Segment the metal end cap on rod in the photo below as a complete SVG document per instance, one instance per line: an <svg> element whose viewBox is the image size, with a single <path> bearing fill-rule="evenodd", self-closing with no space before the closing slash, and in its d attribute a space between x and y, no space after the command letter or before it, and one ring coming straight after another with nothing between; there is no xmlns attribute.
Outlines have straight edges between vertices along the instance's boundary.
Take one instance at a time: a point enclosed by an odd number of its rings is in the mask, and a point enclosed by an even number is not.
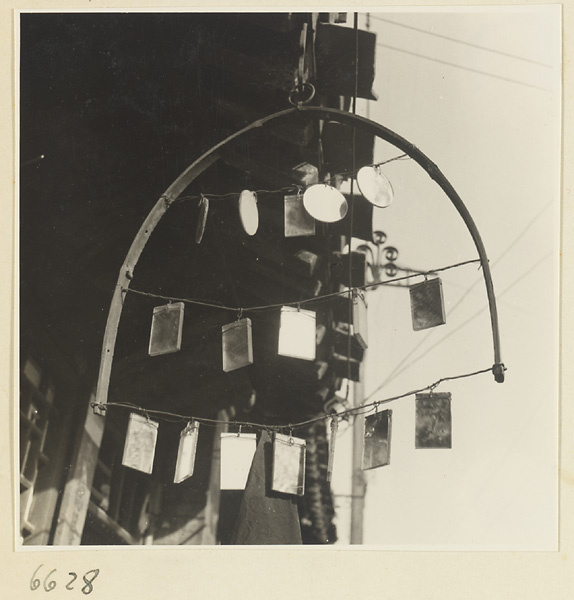
<svg viewBox="0 0 574 600"><path fill-rule="evenodd" d="M505 379L505 374L504 374L507 369L503 363L498 363L493 365L492 369L496 383L503 383Z"/></svg>

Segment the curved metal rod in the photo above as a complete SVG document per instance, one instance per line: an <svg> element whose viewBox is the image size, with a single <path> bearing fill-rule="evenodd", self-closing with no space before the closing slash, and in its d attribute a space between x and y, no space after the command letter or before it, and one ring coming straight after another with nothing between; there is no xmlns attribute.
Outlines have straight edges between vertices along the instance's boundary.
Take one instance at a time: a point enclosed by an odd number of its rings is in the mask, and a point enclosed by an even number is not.
<svg viewBox="0 0 574 600"><path fill-rule="evenodd" d="M364 129L398 148L419 164L442 189L458 211L469 231L477 249L483 272L489 305L493 340L494 356L493 373L497 382L503 382L505 369L501 359L500 342L497 310L493 284L487 255L478 230L468 210L460 197L437 166L413 144L389 129L375 122L355 114L336 109L310 106L298 106L269 115L248 125L211 148L190 165L168 188L151 210L135 237L120 270L109 310L103 341L94 412L101 415L105 414L111 371L119 322L122 314L124 290L128 288L141 253L155 228L170 206L193 181L215 162L219 159L218 152L224 147L250 131L268 124L299 114L308 115L327 121L334 121Z"/></svg>

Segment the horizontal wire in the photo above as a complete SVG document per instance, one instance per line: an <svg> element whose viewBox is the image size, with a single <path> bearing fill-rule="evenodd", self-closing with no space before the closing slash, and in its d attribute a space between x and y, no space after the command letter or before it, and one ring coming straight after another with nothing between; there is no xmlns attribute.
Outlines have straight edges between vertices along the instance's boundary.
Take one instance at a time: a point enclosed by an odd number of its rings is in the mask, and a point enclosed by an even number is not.
<svg viewBox="0 0 574 600"><path fill-rule="evenodd" d="M92 402L90 407L94 408L98 407L105 410L109 407L127 408L138 411L146 415L152 415L170 422L184 421L189 422L194 421L212 426L219 425L230 425L240 427L250 427L263 430L282 431L289 431L328 419L335 418L340 419L347 416L359 416L367 414L380 405L418 394L427 391L433 392L435 388L443 382L472 377L492 371L491 367L469 373L441 378L430 385L395 396L371 402L339 412L325 414L300 422L275 425L245 421L227 421L186 415L155 409L149 409L127 402L116 402L104 403ZM376 390L365 399L369 400L378 390Z"/></svg>
<svg viewBox="0 0 574 600"><path fill-rule="evenodd" d="M297 307L308 303L325 301L338 296L345 296L357 291L364 291L381 286L388 285L415 277L423 277L474 263L479 263L481 259L472 259L443 267L420 272L382 281L349 288L342 291L308 298L301 300L249 307L233 307L224 305L215 301L206 301L187 298L180 298L153 293L125 287L121 288L123 292L128 292L143 296L164 300L168 302L180 302L239 313L263 311L286 306L293 306Z"/></svg>
<svg viewBox="0 0 574 600"><path fill-rule="evenodd" d="M231 192L223 194L203 193L196 195L181 196L171 202L174 204L181 202L195 200L199 200L203 197L212 200L222 200L239 196L241 192ZM252 190L256 194L274 194L284 192L300 192L314 184L307 185L299 184L295 184L272 190ZM379 167L398 160L409 160L412 158L407 154L402 154L380 162L371 164L364 166ZM360 169L338 173L320 183L328 183L337 179L337 177L355 175Z"/></svg>
<svg viewBox="0 0 574 600"><path fill-rule="evenodd" d="M445 377L440 379L436 382L419 391L422 391L427 389L434 390L437 386L446 381L471 377L488 372L492 372L492 368L491 368L481 370L461 375ZM383 386L381 385L368 395L365 399L366 401L373 397L377 393L378 393ZM380 401L374 404L379 404L390 401L386 400L384 401ZM413 392L413 394L419 392Z"/></svg>
<svg viewBox="0 0 574 600"><path fill-rule="evenodd" d="M371 284L367 284L356 289L366 290L383 285L387 285L392 283L406 280L415 277L423 277L463 266L474 263L481 263L480 259L472 259L439 268L413 273L403 276L387 280L383 282L375 282Z"/></svg>
<svg viewBox="0 0 574 600"><path fill-rule="evenodd" d="M203 197L212 200L219 200L239 196L241 192L229 192L224 194L202 193L198 195L185 196L181 196L174 200L173 204L180 202L192 200L199 200ZM263 194L268 193L270 194L291 191L295 191L306 186L294 184L293 185L284 187L274 190L253 190L255 194Z"/></svg>
<svg viewBox="0 0 574 600"><path fill-rule="evenodd" d="M411 157L407 154L405 153L386 160L372 165L371 166L375 167L379 167L392 162L400 160L411 160Z"/></svg>
<svg viewBox="0 0 574 600"><path fill-rule="evenodd" d="M147 297L161 299L170 302L180 302L224 310L235 312L243 310L240 308L229 307L219 303L208 301L195 300L195 299L180 298L172 296L167 296L155 293L146 292L132 288L121 287L123 292L128 292Z"/></svg>
<svg viewBox="0 0 574 600"><path fill-rule="evenodd" d="M379 167L392 162L402 160L411 160L411 157L407 154L402 154L380 162L364 166ZM337 179L337 177L357 174L361 169L356 169L350 171L342 172L334 175L325 181L324 183L332 181Z"/></svg>

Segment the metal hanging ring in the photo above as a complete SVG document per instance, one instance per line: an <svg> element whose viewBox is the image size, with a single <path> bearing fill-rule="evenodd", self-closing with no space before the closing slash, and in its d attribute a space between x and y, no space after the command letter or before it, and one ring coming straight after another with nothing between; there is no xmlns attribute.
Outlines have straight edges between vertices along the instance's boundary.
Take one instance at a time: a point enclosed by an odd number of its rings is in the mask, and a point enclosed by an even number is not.
<svg viewBox="0 0 574 600"><path fill-rule="evenodd" d="M294 106L299 106L304 105L308 103L314 98L315 94L315 87L310 82L305 82L293 88L289 93L289 102Z"/></svg>

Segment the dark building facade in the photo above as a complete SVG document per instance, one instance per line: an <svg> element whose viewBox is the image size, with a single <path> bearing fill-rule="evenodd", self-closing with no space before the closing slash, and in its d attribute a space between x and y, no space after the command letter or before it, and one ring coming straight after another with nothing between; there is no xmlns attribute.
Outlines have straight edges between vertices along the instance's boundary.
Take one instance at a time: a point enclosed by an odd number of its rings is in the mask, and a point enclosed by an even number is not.
<svg viewBox="0 0 574 600"><path fill-rule="evenodd" d="M317 303L317 359L309 362L277 355L278 311L262 311L252 316L254 365L228 373L222 372L221 328L236 316L199 305L186 306L181 350L176 354L152 357L147 351L152 310L163 301L148 296L126 293L110 384L109 401L229 422L200 429L195 474L176 486L173 477L181 422L161 422L152 475L146 475L121 465L129 411L110 408L102 418L92 410L106 320L118 271L140 225L169 184L203 152L251 122L296 103L298 84L313 84L312 105L350 110L352 95L373 99L375 35L344 26L344 14L22 13L20 29L20 533L23 545L130 544L228 544L242 493L219 490L219 434L241 421L269 424L298 422L328 412L342 379L351 373L344 338L345 311L332 303ZM132 288L172 298L204 299L229 306L258 306L294 302L334 291L346 284L341 237L350 233L349 217L332 225L317 222L314 236L284 237L284 188L324 181L373 160L373 138L335 123L299 117L270 129L256 130L223 150L166 215L150 239L133 274ZM331 493L326 477L327 441L325 421L297 431L307 442L306 492L298 506L304 544L332 543L336 540ZM259 230L251 238L240 228L236 196L242 189L259 190ZM371 215L367 205L357 204L353 236L370 240ZM212 198L201 243L196 243L201 195ZM363 358L361 348L351 347L354 366Z"/></svg>

